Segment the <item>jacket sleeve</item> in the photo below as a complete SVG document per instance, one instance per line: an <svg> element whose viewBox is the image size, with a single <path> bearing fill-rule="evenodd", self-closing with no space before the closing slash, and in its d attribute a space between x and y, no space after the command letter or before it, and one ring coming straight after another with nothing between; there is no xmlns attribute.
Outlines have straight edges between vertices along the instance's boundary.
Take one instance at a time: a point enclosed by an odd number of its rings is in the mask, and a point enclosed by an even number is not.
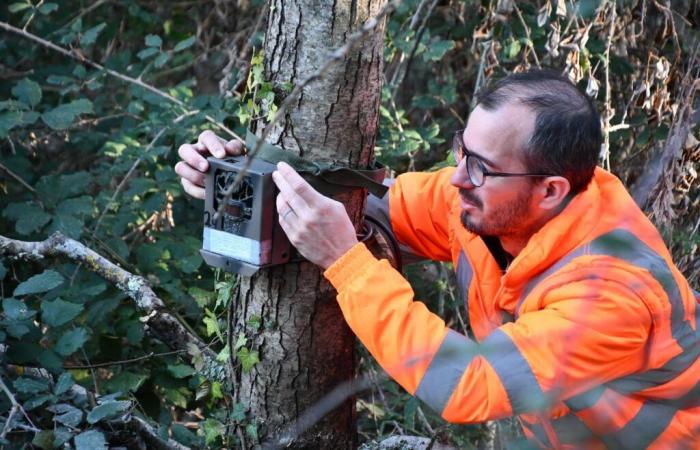
<svg viewBox="0 0 700 450"><path fill-rule="evenodd" d="M541 310L523 315L517 321L501 326L479 343L446 327L444 322L414 298L409 283L385 261L375 259L362 244L358 244L327 270L325 275L337 289L339 304L350 327L383 368L410 393L420 398L450 422L463 423L480 422L544 408L604 382L640 370L645 360L645 346L651 325L651 317L643 304L622 285L609 284L603 280L567 284L566 288L552 291L552 304Z"/></svg>
<svg viewBox="0 0 700 450"><path fill-rule="evenodd" d="M456 188L450 185L449 179L455 168L446 168L439 171L430 173L408 173L400 175L389 191L389 211L392 230L398 241L406 245L415 253L426 258L441 261L447 261L451 259L450 246L451 238L449 232L449 214L458 192Z"/></svg>

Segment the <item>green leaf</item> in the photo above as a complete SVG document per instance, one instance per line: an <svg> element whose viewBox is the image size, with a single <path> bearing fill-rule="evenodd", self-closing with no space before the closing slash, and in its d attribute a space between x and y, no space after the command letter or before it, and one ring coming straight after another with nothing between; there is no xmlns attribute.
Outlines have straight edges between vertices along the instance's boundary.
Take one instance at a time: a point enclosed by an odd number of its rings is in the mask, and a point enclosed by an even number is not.
<svg viewBox="0 0 700 450"><path fill-rule="evenodd" d="M105 383L105 387L111 392L120 392L137 391L143 383L148 377L147 375L134 373L125 371L118 374Z"/></svg>
<svg viewBox="0 0 700 450"><path fill-rule="evenodd" d="M250 371L254 365L260 362L259 355L257 351L250 351L247 347L243 347L237 351L237 357L241 363L243 371L246 373Z"/></svg>
<svg viewBox="0 0 700 450"><path fill-rule="evenodd" d="M84 224L83 220L67 214L61 214L59 213L54 216L50 225L47 230L47 234L52 234L57 231L61 232L67 236L74 239L79 239L82 233Z"/></svg>
<svg viewBox="0 0 700 450"><path fill-rule="evenodd" d="M17 3L10 4L8 7L9 12L14 13L16 13L29 8L32 6L29 2L15 2Z"/></svg>
<svg viewBox="0 0 700 450"><path fill-rule="evenodd" d="M82 347L87 340L88 334L84 328L75 328L77 329L70 330L63 334L56 344L54 350L59 354L63 356L67 356L73 353L77 350Z"/></svg>
<svg viewBox="0 0 700 450"><path fill-rule="evenodd" d="M73 385L75 383L72 376L69 372L63 372L60 376L54 388L54 395L60 395L68 391Z"/></svg>
<svg viewBox="0 0 700 450"><path fill-rule="evenodd" d="M426 52L424 53L423 57L425 61L437 61L443 58L443 57L447 52L455 47L455 42L451 40L446 40L442 41L439 41L435 43L431 43L428 47Z"/></svg>
<svg viewBox="0 0 700 450"><path fill-rule="evenodd" d="M93 210L93 199L89 196L80 196L82 197L70 198L59 203L56 208L57 212L62 214L76 216L76 217L83 216L88 216L92 214Z"/></svg>
<svg viewBox="0 0 700 450"><path fill-rule="evenodd" d="M167 368L168 372L175 378L185 378L192 375L197 372L190 366L183 364L176 364L174 365L168 365Z"/></svg>
<svg viewBox="0 0 700 450"><path fill-rule="evenodd" d="M49 349L45 349L36 357L36 361L43 367L52 371L53 372L61 372L63 368L63 360L56 353Z"/></svg>
<svg viewBox="0 0 700 450"><path fill-rule="evenodd" d="M12 89L12 94L20 101L30 105L33 109L41 100L42 96L41 88L39 84L27 78L24 78L17 83Z"/></svg>
<svg viewBox="0 0 700 450"><path fill-rule="evenodd" d="M33 317L36 313L36 311L29 309L24 302L13 298L6 298L2 300L3 306L3 311L7 320L14 321L21 321L29 319Z"/></svg>
<svg viewBox="0 0 700 450"><path fill-rule="evenodd" d="M78 426L82 422L83 416L83 412L79 409L69 404L63 403L64 404L59 404L48 407L47 410L56 414L53 420L69 427L74 428Z"/></svg>
<svg viewBox="0 0 700 450"><path fill-rule="evenodd" d="M37 205L30 203L25 205L26 206L22 215L15 224L15 230L22 235L29 235L42 229L48 222L51 218L50 214L47 213Z"/></svg>
<svg viewBox="0 0 700 450"><path fill-rule="evenodd" d="M48 391L49 386L48 382L49 381L23 377L21 377L14 380L13 385L16 391L21 393L28 394L35 394L40 392L44 392Z"/></svg>
<svg viewBox="0 0 700 450"><path fill-rule="evenodd" d="M76 450L107 450L107 444L104 435L100 432L96 430L89 430L78 435L74 438Z"/></svg>
<svg viewBox="0 0 700 450"><path fill-rule="evenodd" d="M45 3L39 7L39 12L42 14L47 15L51 13L52 12L57 10L59 6L55 3Z"/></svg>
<svg viewBox="0 0 700 450"><path fill-rule="evenodd" d="M77 316L83 311L84 307L83 305L65 301L64 301L59 298L51 302L47 301L42 302L41 306L43 323L53 327L57 327L67 323Z"/></svg>
<svg viewBox="0 0 700 450"><path fill-rule="evenodd" d="M0 280L3 280L6 275L7 271L6 267L5 267L1 258L0 259Z"/></svg>
<svg viewBox="0 0 700 450"><path fill-rule="evenodd" d="M49 291L57 287L63 283L64 279L59 273L52 270L47 270L42 273L34 276L18 285L14 292L15 297L16 296L40 293Z"/></svg>
<svg viewBox="0 0 700 450"><path fill-rule="evenodd" d="M192 36L188 38L181 41L176 44L173 50L176 53L186 49L192 46L195 42L195 36Z"/></svg>
<svg viewBox="0 0 700 450"><path fill-rule="evenodd" d="M246 433L249 437L255 441L259 440L258 439L257 425L255 423L251 423L247 425L245 429Z"/></svg>
<svg viewBox="0 0 700 450"><path fill-rule="evenodd" d="M106 27L106 23L100 23L100 24L89 29L85 31L82 35L80 39L80 45L84 47L88 46L94 43L102 30Z"/></svg>
<svg viewBox="0 0 700 450"><path fill-rule="evenodd" d="M36 433L32 441L33 445L42 449L43 450L49 450L53 449L53 442L54 438L52 430L43 430L37 433Z"/></svg>
<svg viewBox="0 0 700 450"><path fill-rule="evenodd" d="M150 34L145 37L145 45L149 47L160 47L162 44L162 39L157 35Z"/></svg>
<svg viewBox="0 0 700 450"><path fill-rule="evenodd" d="M130 407L131 403L130 401L109 401L97 406L88 414L87 419L88 423L92 424L96 423L105 418L113 417L125 411Z"/></svg>
<svg viewBox="0 0 700 450"><path fill-rule="evenodd" d="M24 408L27 410L32 410L37 408L48 402L57 400L53 394L47 394L41 396L32 398L24 403Z"/></svg>
<svg viewBox="0 0 700 450"><path fill-rule="evenodd" d="M60 448L65 443L73 437L73 433L66 428L62 427L57 427L54 431L54 435L53 448Z"/></svg>
<svg viewBox="0 0 700 450"><path fill-rule="evenodd" d="M167 62L169 59L169 55L162 51L154 61L154 64L156 68L160 68L164 66Z"/></svg>
<svg viewBox="0 0 700 450"><path fill-rule="evenodd" d="M142 50L137 53L137 57L142 60L146 59L155 55L159 53L160 51L158 47L149 47Z"/></svg>
<svg viewBox="0 0 700 450"><path fill-rule="evenodd" d="M215 419L209 418L204 421L203 426L204 433L205 437L205 444L208 446L215 443L219 437L225 433L225 427L222 423Z"/></svg>
<svg viewBox="0 0 700 450"><path fill-rule="evenodd" d="M78 99L66 104L62 104L55 108L42 114L41 118L48 126L55 130L62 130L68 128L80 114L89 114L93 112L92 102L87 99Z"/></svg>

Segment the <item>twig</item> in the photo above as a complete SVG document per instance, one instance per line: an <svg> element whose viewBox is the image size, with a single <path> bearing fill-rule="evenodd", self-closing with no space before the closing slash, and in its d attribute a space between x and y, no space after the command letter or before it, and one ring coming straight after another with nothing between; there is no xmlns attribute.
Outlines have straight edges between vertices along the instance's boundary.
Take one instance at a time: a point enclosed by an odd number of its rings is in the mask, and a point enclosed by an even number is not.
<svg viewBox="0 0 700 450"><path fill-rule="evenodd" d="M511 4L513 4L517 15L526 33L527 40L528 46L531 50L536 63L537 67L540 67L541 65L531 37L531 33L530 29L527 25L521 12L518 6L516 0Z"/></svg>
<svg viewBox="0 0 700 450"><path fill-rule="evenodd" d="M36 195L37 193L35 189L23 180L20 176L16 174L0 162L0 169L4 170L6 172L13 178L19 182L23 186L31 192Z"/></svg>
<svg viewBox="0 0 700 450"><path fill-rule="evenodd" d="M185 110L185 114L190 115L198 113L200 111L190 111L186 108L186 104L180 100L155 87L140 80L123 74L107 68L102 65L87 58L83 55L66 49L26 31L15 27L5 22L0 21L0 28L33 41L45 47L55 51L108 74L123 81L134 84L174 103ZM205 119L209 122L243 143L243 141L238 135L223 124L217 121L209 115L205 115Z"/></svg>
<svg viewBox="0 0 700 450"><path fill-rule="evenodd" d="M47 257L62 257L84 264L87 268L115 285L119 289L128 295L145 315L141 320L152 332L157 337L172 349L189 352L196 348L204 360L202 375L228 384L227 367L216 361L216 354L197 336L189 331L166 307L164 303L153 291L144 278L128 272L84 245L57 232L47 239L39 242L29 242L16 240L0 235L0 256L9 256L23 260L40 261Z"/></svg>
<svg viewBox="0 0 700 450"><path fill-rule="evenodd" d="M287 96L278 109L269 124L265 127L254 148L250 151L249 156L245 161L245 165L225 192L213 219L215 222L220 217L225 207L247 173L254 159L269 135L274 125L285 115L287 110L296 100L304 88L320 78L336 63L345 59L346 54L360 41L377 27L385 17L389 14L400 4L402 0L392 0L386 4L377 15L367 20L359 30L348 37L345 44L331 52L330 56L319 69L294 87L291 93Z"/></svg>
<svg viewBox="0 0 700 450"><path fill-rule="evenodd" d="M98 368L105 367L109 367L117 365L123 365L130 364L138 362L155 357L167 356L185 353L187 352L184 350L175 350L173 351L157 353L151 352L149 354L134 358L130 359L100 363L96 363L88 365L63 365L64 369L72 370L85 369Z"/></svg>
<svg viewBox="0 0 700 450"><path fill-rule="evenodd" d="M614 33L616 18L616 6L615 2L610 2L612 13L610 19L610 26L607 39L605 53L605 67L604 71L605 75L605 113L603 131L604 136L603 153L604 166L606 170L610 171L610 121L612 117L611 98L610 71L610 50Z"/></svg>
<svg viewBox="0 0 700 450"><path fill-rule="evenodd" d="M43 4L45 0L41 0L36 4L38 5L33 5L33 10L31 15L27 21L23 28L24 31L26 31L31 23L35 17L38 10Z"/></svg>
<svg viewBox="0 0 700 450"><path fill-rule="evenodd" d="M63 25L50 34L54 34L64 29L69 26L77 20L88 14L103 4L111 0L98 0L83 10L78 14L72 18Z"/></svg>
<svg viewBox="0 0 700 450"><path fill-rule="evenodd" d="M36 427L26 412L16 399L5 383L0 375L0 388L6 395L10 401L12 405L13 412L10 413L10 416L6 422L0 437L4 438L9 430L11 423L12 416L17 412L15 411L20 411L31 426L36 430Z"/></svg>

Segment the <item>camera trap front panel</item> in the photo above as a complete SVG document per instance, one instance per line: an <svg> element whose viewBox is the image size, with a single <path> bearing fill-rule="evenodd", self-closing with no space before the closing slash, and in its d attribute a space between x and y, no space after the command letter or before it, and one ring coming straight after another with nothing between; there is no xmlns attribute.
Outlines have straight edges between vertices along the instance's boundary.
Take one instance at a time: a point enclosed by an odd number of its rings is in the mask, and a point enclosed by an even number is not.
<svg viewBox="0 0 700 450"><path fill-rule="evenodd" d="M208 157L209 167L205 185L206 191L202 256L209 265L248 276L252 275L261 267L280 264L289 261L292 248L278 222L275 201L277 190L271 177L276 165L254 159L251 164L225 204L220 215L215 220L215 215L223 201L225 191L231 187L240 173L244 171L247 157L241 156L222 159Z"/></svg>

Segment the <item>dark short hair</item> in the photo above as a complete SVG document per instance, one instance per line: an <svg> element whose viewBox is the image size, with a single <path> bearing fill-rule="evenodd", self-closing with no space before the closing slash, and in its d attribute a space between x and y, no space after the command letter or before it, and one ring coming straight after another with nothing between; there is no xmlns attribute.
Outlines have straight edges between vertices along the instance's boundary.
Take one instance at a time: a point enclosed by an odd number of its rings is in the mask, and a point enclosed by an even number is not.
<svg viewBox="0 0 700 450"><path fill-rule="evenodd" d="M534 131L523 151L523 161L529 172L550 173L565 177L571 185L571 193L574 195L584 190L592 178L600 153L603 138L601 130L600 116L592 100L575 86L568 78L554 71L540 69L510 75L501 79L478 94L478 105L491 112L506 104L519 103L531 109L536 115Z"/></svg>

